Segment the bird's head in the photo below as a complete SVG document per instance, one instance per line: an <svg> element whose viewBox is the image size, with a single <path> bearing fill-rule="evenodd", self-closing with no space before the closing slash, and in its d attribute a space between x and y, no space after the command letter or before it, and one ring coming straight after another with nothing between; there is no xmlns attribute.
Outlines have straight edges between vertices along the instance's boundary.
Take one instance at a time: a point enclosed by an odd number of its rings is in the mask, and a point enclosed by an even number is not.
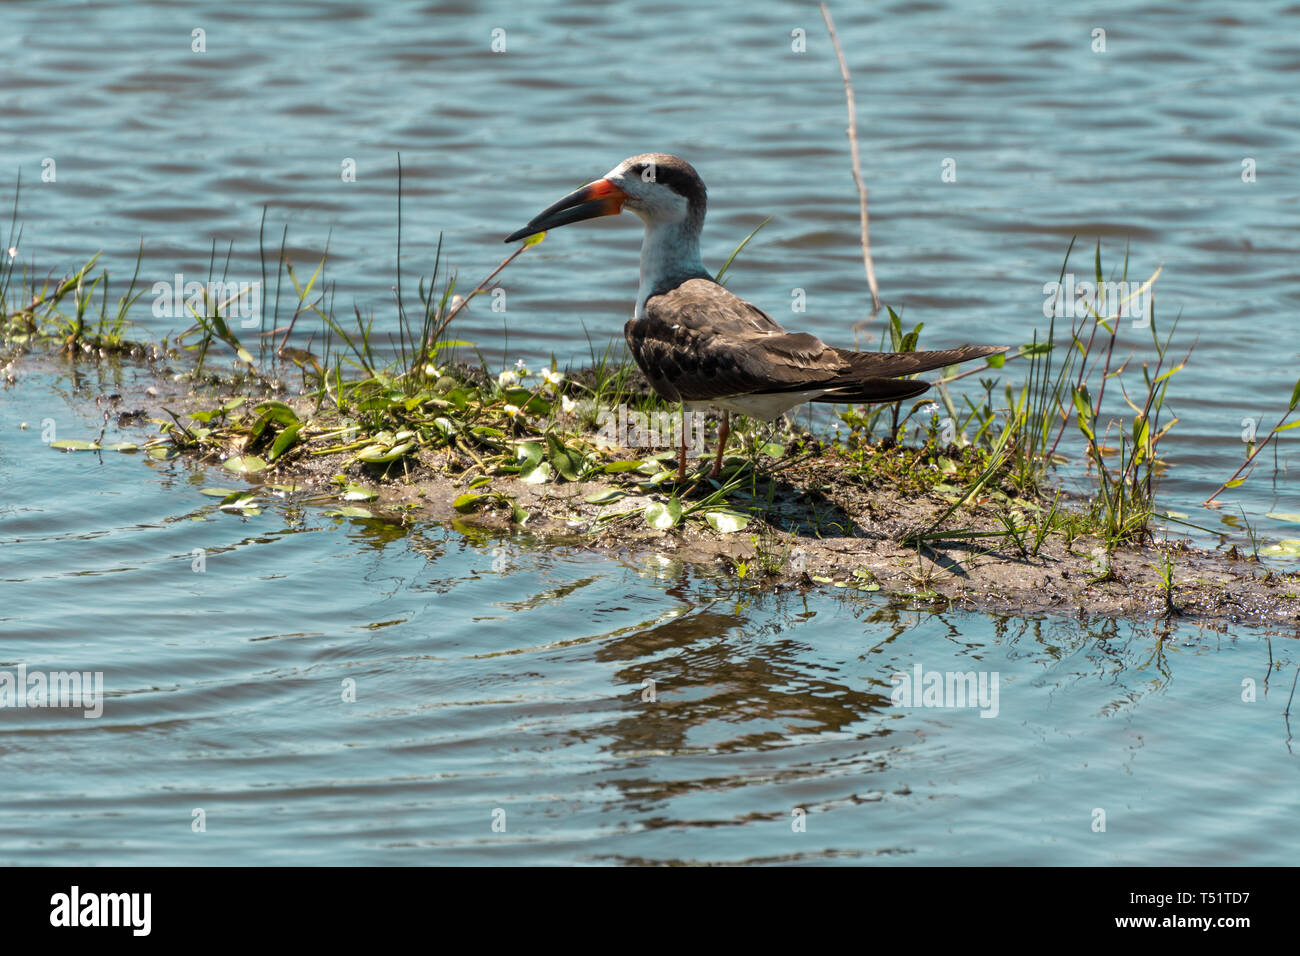
<svg viewBox="0 0 1300 956"><path fill-rule="evenodd" d="M660 153L646 153L626 159L600 178L562 198L504 240L511 242L566 224L619 213L625 209L635 214L649 226L692 220L698 225L703 221L707 200L705 186L691 165L678 157Z"/></svg>

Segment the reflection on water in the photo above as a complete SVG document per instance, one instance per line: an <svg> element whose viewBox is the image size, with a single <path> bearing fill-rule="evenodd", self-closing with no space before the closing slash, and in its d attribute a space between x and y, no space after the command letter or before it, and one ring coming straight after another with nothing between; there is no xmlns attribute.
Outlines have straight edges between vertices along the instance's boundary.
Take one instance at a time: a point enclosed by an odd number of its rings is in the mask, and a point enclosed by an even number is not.
<svg viewBox="0 0 1300 956"><path fill-rule="evenodd" d="M232 478L139 455L55 455L40 442L47 418L63 437L141 437L94 400L145 384L129 366L30 368L0 396L0 669L103 672L104 714L0 706L0 863L467 863L522 862L1291 863L1298 752L1282 713L1299 660L1294 637L1131 623L944 613L859 597L745 591L667 560L622 564L487 533L329 517L287 501L252 517L221 512L197 490ZM730 287L781 317L794 287L808 294L798 325L846 345L864 308L855 198L846 160L842 90L815 9L759 0L724 26L705 4L656 7L674 30L645 30L641 10L594 3L307 5L279 0L252 8L101 3L8 5L0 38L0 84L7 96L0 169L24 172L22 260L37 274L59 273L100 249L116 278L129 273L143 235L146 288L179 272L205 279L215 242L236 282L260 277L256 238L265 206L269 246L288 225L290 260L313 264L330 241L336 306L375 311L378 331L391 332L397 151L404 157L403 277L429 270L439 235L470 282L500 261L501 237L564 190L647 148L686 154L711 186L705 260L716 265L766 215L775 218L736 261ZM1030 340L1067 243L1103 237L1112 263L1131 239L1133 275L1164 265L1157 308L1200 344L1176 385L1163 502L1207 525L1266 536L1293 537L1294 492L1289 446L1215 515L1196 506L1243 458L1242 421L1280 414L1300 359L1289 333L1300 295L1294 240L1300 113L1296 108L1296 4L1258 4L1224 13L1212 3L1149 3L1133 11L974 0L835 11L857 86L877 266L886 300L926 327L922 344ZM620 330L635 292L638 229L611 220L554 235L510 269L507 313L468 313L460 332L494 361L581 360ZM896 706L899 674L951 705L966 674L998 683L997 717L970 706ZM190 323L142 309L143 333L157 338ZM1147 334L1124 330L1120 350L1143 356ZM490 53L492 28L507 31L508 53ZM1108 52L1090 50L1095 27L1108 29ZM190 49L196 24L207 30L207 52ZM806 54L790 48L795 28L808 30Z"/></svg>

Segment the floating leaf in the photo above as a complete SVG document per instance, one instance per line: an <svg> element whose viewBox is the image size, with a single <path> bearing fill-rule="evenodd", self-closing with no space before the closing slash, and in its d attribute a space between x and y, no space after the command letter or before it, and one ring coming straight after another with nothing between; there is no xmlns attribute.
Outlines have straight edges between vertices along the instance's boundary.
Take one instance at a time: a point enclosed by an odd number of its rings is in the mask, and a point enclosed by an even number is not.
<svg viewBox="0 0 1300 956"><path fill-rule="evenodd" d="M254 493L246 491L236 491L224 498L219 507L223 509L242 510L256 510L257 501Z"/></svg>
<svg viewBox="0 0 1300 956"><path fill-rule="evenodd" d="M1296 523L1300 523L1300 513L1281 513L1276 512L1272 513L1268 513L1266 517L1278 520Z"/></svg>
<svg viewBox="0 0 1300 956"><path fill-rule="evenodd" d="M129 442L119 442L104 446L105 450L116 451L122 453L133 453L139 450L139 445Z"/></svg>
<svg viewBox="0 0 1300 956"><path fill-rule="evenodd" d="M356 518L373 518L373 514L367 509L356 506L347 506L336 509L329 510L325 512L325 516L334 516Z"/></svg>
<svg viewBox="0 0 1300 956"><path fill-rule="evenodd" d="M267 462L257 456L237 456L226 460L223 464L224 467L233 472L242 474L259 472L265 470L268 466Z"/></svg>
<svg viewBox="0 0 1300 956"><path fill-rule="evenodd" d="M51 442L49 447L62 450L71 451L96 450L101 450L101 446L95 442L80 440L60 440Z"/></svg>
<svg viewBox="0 0 1300 956"><path fill-rule="evenodd" d="M155 460L168 461L179 457L179 453L175 448L168 446L155 446L147 449L147 454Z"/></svg>
<svg viewBox="0 0 1300 956"><path fill-rule="evenodd" d="M619 499L625 496L625 492L618 489L607 489L602 491L586 496L585 501L592 504L605 504Z"/></svg>
<svg viewBox="0 0 1300 956"><path fill-rule="evenodd" d="M705 514L706 522L717 531L724 534L742 530L749 524L751 519L747 516L725 511L712 511Z"/></svg>
<svg viewBox="0 0 1300 956"><path fill-rule="evenodd" d="M1262 548L1258 551L1262 555L1300 555L1300 539L1284 539L1276 544Z"/></svg>
<svg viewBox="0 0 1300 956"><path fill-rule="evenodd" d="M238 489L218 488L208 488L200 489L199 494L206 496L225 499L240 493Z"/></svg>

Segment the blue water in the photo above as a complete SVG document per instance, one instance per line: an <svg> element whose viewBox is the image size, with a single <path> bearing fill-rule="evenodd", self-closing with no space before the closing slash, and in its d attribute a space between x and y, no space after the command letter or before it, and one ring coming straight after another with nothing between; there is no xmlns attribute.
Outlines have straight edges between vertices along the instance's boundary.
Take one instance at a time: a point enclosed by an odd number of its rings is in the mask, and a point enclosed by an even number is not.
<svg viewBox="0 0 1300 956"><path fill-rule="evenodd" d="M21 360L0 398L0 669L102 671L106 700L97 720L64 710L0 708L0 863L567 863L797 861L919 863L1294 863L1297 758L1283 711L1299 660L1292 635L905 610L876 599L751 593L666 562L626 563L520 538L476 540L446 528L339 519L287 500L249 518L221 512L198 489L239 482L183 461L51 452L41 441L46 419L62 438L95 437L103 420L93 399L148 384L135 370ZM328 241L335 308L358 306L391 333L396 262L396 153L403 164L402 278L408 298L439 242L465 283L487 274L509 250L499 240L561 194L633 153L659 148L690 158L711 188L705 259L717 265L763 217L774 218L735 263L728 286L787 323L848 346L867 312L840 78L815 6L757 0L738 15L695 5L513 4L9 4L0 29L0 187L22 175L20 260L34 273L62 275L95 252L122 283L144 238L143 283L207 277L213 244L231 279L259 279L258 224L274 259L285 225L294 268L310 273ZM1244 540L1224 518L1246 519L1266 541L1298 537L1295 500L1293 435L1217 513L1198 506L1243 459L1243 418L1277 421L1300 371L1294 333L1300 286L1294 237L1300 203L1300 4L1153 3L1139 6L913 2L833 8L856 86L876 264L885 300L925 327L922 345L1028 341L1045 326L1042 294L1076 233L1075 273L1090 278L1092 242L1141 279L1162 265L1156 317L1193 359L1175 378L1161 502L1207 528L1197 543ZM609 219L557 231L505 272L506 312L474 307L458 330L494 361L581 361L620 331L635 293L638 228ZM998 674L999 711L892 706L890 676L922 671ZM141 338L172 334L188 322L151 313L149 295L134 315ZM1125 325L1117 355L1150 359L1149 334ZM145 429L108 426L108 440L143 440ZM808 313L789 312L794 288L806 290ZM1093 28L1107 30L1107 52L1091 51ZM340 179L343 160L356 160L356 183Z"/></svg>

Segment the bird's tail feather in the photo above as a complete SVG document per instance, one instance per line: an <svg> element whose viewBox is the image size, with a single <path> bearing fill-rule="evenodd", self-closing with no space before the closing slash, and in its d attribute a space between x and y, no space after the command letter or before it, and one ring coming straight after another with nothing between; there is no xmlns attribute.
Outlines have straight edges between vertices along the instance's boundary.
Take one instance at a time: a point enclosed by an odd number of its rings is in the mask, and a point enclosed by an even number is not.
<svg viewBox="0 0 1300 956"><path fill-rule="evenodd" d="M883 378L879 379L872 378L858 381L835 389L813 399L814 402L831 403L860 403L865 404L898 402L915 396L929 389L929 383L921 381Z"/></svg>
<svg viewBox="0 0 1300 956"><path fill-rule="evenodd" d="M952 349L896 353L881 353L838 350L840 357L849 362L857 372L877 378L883 378L909 375L945 367L1007 351L1007 346L966 346Z"/></svg>

